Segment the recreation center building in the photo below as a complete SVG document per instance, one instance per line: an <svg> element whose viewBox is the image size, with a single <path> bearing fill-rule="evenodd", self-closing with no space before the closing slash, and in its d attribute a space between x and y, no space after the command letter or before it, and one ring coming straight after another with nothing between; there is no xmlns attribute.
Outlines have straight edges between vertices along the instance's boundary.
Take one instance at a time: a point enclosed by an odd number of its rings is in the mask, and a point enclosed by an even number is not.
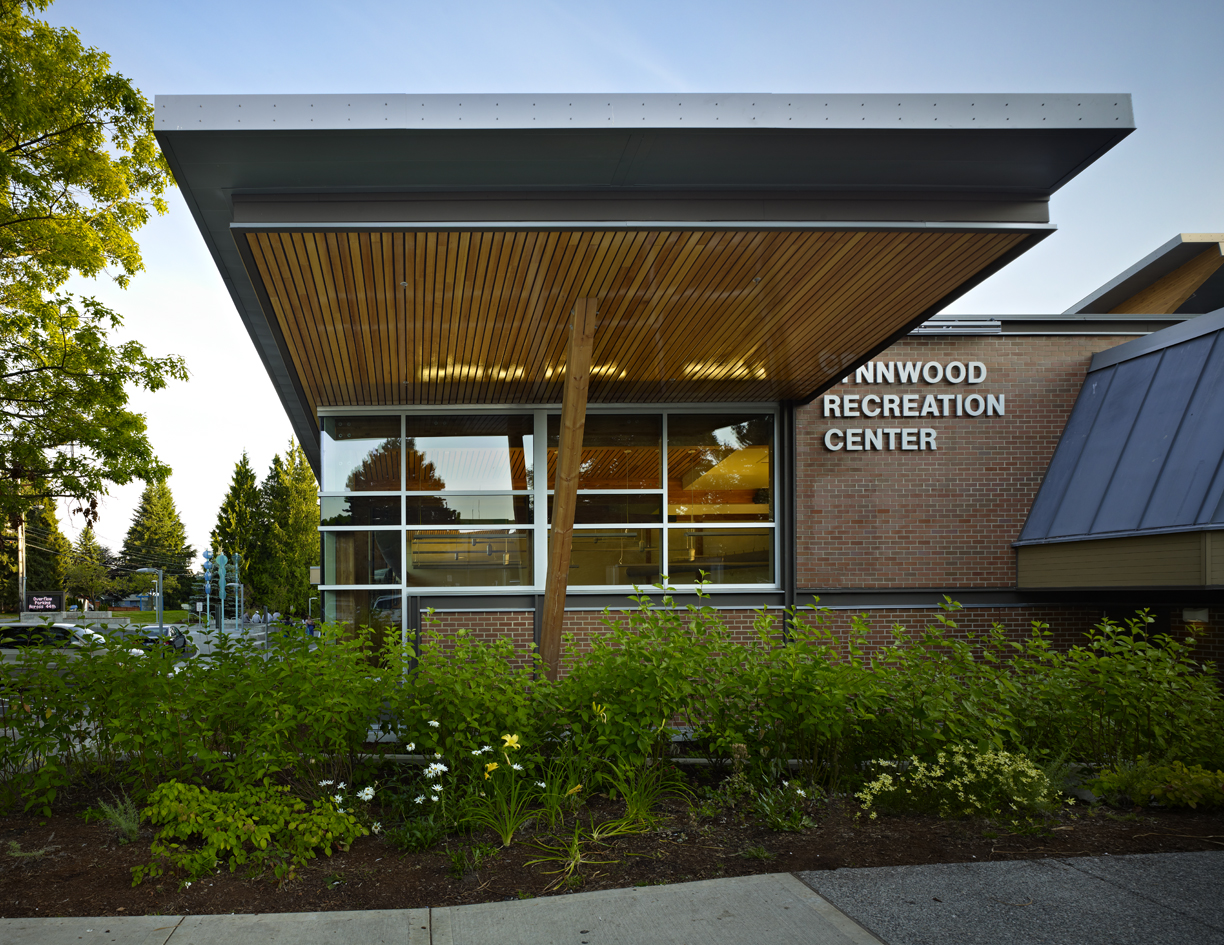
<svg viewBox="0 0 1224 945"><path fill-rule="evenodd" d="M1042 619L1068 642L1101 618L1151 607L1159 629L1194 633L1218 658L1224 617L1224 234L1181 234L1062 314L944 316L948 304L1044 239L1056 239L1049 199L1135 129L1129 95L405 95L157 96L156 136L321 485L322 598L328 619L386 623L418 636L429 609L441 625L537 643L554 666L561 632L596 632L605 608L624 609L633 590L667 580L684 603L700 579L732 627L750 628L754 610L820 602L840 614L867 612L874 626L915 625L947 595L965 606L957 621L968 630L999 621L1017 632Z"/></svg>

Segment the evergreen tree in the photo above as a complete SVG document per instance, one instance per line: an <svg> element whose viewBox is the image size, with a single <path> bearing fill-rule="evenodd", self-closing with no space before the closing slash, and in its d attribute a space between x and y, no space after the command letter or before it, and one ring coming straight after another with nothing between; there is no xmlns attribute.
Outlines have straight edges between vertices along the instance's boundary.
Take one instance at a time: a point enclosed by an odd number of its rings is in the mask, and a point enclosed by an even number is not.
<svg viewBox="0 0 1224 945"><path fill-rule="evenodd" d="M261 563L257 560L263 536L264 528L261 512L261 499L256 477L245 450L241 459L236 465L229 489L218 513L217 522L210 536L213 551L222 552L232 560L236 552L241 554L242 580L247 583L250 574L258 570ZM233 580L231 564L227 574L227 583Z"/></svg>
<svg viewBox="0 0 1224 945"><path fill-rule="evenodd" d="M60 530L54 504L46 501L40 509L27 514L26 531L27 557L27 591L34 593L56 592L63 590L70 561L72 545Z"/></svg>
<svg viewBox="0 0 1224 945"><path fill-rule="evenodd" d="M34 593L63 591L72 547L60 530L54 503L47 502L41 507L26 512L27 570L27 591ZM10 526L0 532L0 610L7 613L16 611L22 604L18 600L18 577L17 530Z"/></svg>
<svg viewBox="0 0 1224 945"><path fill-rule="evenodd" d="M97 603L99 599L110 592L113 586L109 563L112 557L111 553L97 541L91 524L80 533L71 553L66 579L69 594Z"/></svg>
<svg viewBox="0 0 1224 945"><path fill-rule="evenodd" d="M123 567L132 570L145 567L163 568L164 572L164 606L176 605L191 590L190 565L196 550L187 543L186 534L169 486L163 482L151 482L146 485L126 536L120 556ZM155 585L155 577L136 574L131 582L131 590L146 591Z"/></svg>
<svg viewBox="0 0 1224 945"><path fill-rule="evenodd" d="M319 563L319 545L318 532L319 514L317 481L300 446L292 439L284 455L275 456L267 477L261 485L262 540L251 575L256 599L270 609L290 614L307 612L310 593L309 568Z"/></svg>

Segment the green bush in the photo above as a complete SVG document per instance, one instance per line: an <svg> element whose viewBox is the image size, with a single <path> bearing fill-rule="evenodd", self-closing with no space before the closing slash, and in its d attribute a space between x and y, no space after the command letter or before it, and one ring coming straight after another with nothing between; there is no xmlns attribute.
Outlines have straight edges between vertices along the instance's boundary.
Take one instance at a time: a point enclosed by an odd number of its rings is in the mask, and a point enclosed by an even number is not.
<svg viewBox="0 0 1224 945"><path fill-rule="evenodd" d="M172 780L158 786L151 794L143 815L160 828L151 847L152 862L133 868L133 885L163 874L163 859L185 872L190 881L212 872L218 865L227 864L232 873L245 864L258 871L271 864L276 879L285 880L320 851L330 857L333 845L345 847L359 836L369 833L352 814L343 812L329 801L316 801L311 811L285 788L266 784L230 792L216 792Z"/></svg>
<svg viewBox="0 0 1224 945"><path fill-rule="evenodd" d="M435 767L395 774L403 805L391 826L425 815L457 828L477 809L486 766L508 732L518 735L528 808L515 801L509 823L529 808L541 823L562 823L597 790L631 798L648 794L680 737L724 771L731 766L745 798L787 780L797 759L803 783L832 790L861 788L873 759L915 758L928 765L952 744L984 756L992 752L1120 771L1144 757L1165 765L1224 767L1224 706L1213 666L1197 660L1190 645L1151 633L1146 614L1124 625L1103 621L1079 646L1057 653L1047 627L1036 623L1025 639L1012 639L998 625L977 636L962 632L951 601L920 631L894 626L890 646L869 650L865 617L853 618L849 635L832 633L829 612L813 608L757 613L752 631L733 632L706 599L687 607L638 595L633 610L614 618L584 653L568 640L566 673L555 684L541 677L533 653L466 633L427 632L419 656L391 633L324 626L322 638L278 637L265 648L225 639L211 657L181 663L163 647L140 655L117 633L67 659L52 648L30 647L0 669L0 804L50 814L65 786L86 781L116 784L139 803L168 779L225 794L266 782L287 787L305 803L326 800L328 783L372 783L379 753L389 750L421 754ZM370 729L395 739L369 745Z"/></svg>
<svg viewBox="0 0 1224 945"><path fill-rule="evenodd" d="M1137 763L1119 766L1103 772L1088 783L1091 789L1097 794L1117 804L1128 803L1143 805L1153 802L1172 807L1224 807L1224 771L1211 771L1199 765L1187 766L1177 761L1164 764L1151 764L1145 759L1140 759Z"/></svg>
<svg viewBox="0 0 1224 945"><path fill-rule="evenodd" d="M877 810L934 813L942 817L964 818L968 817L1021 816L1052 810L1057 804L1058 792L1043 771L1023 756L995 750L980 751L964 746L954 745L937 752L930 763L913 756L903 765L889 761L876 761L876 767L886 769L855 795L871 818L876 819Z"/></svg>

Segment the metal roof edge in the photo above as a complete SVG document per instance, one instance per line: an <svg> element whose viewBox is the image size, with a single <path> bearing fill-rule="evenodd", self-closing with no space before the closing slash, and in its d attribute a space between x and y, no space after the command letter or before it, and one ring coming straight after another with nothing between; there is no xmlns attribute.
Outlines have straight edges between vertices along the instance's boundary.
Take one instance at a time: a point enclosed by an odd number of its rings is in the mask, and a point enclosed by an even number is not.
<svg viewBox="0 0 1224 945"><path fill-rule="evenodd" d="M1105 314L1084 312L1131 281L1135 284L1104 304L1111 307L1122 302L1175 270L1206 249L1218 234L1198 233L1180 233L1077 302L1062 314Z"/></svg>
<svg viewBox="0 0 1224 945"><path fill-rule="evenodd" d="M1089 374L1101 369L1129 360L1224 329L1224 308L1214 312L1192 317L1183 322L1095 354L1088 369Z"/></svg>
<svg viewBox="0 0 1224 945"><path fill-rule="evenodd" d="M1018 540L1011 543L1014 548L1062 543L1079 542L1121 538L1142 537L1152 535L1175 534L1193 532L1224 531L1224 523L1198 523L1194 524L1109 532L1105 533L1081 534L1038 539Z"/></svg>

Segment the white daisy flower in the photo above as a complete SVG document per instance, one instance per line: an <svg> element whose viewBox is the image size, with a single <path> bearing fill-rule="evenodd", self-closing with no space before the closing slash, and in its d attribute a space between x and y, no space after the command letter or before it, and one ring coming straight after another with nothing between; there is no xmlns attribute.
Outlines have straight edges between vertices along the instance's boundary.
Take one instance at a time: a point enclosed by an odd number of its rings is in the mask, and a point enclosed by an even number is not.
<svg viewBox="0 0 1224 945"><path fill-rule="evenodd" d="M343 794L337 794L333 796L333 801L338 805L343 803Z"/></svg>
<svg viewBox="0 0 1224 945"><path fill-rule="evenodd" d="M535 782L538 787L542 789L546 789L547 786L545 782L541 781L536 781L538 782Z"/></svg>
<svg viewBox="0 0 1224 945"><path fill-rule="evenodd" d="M435 795L430 797L431 802L435 802L439 801L439 797Z"/></svg>
<svg viewBox="0 0 1224 945"><path fill-rule="evenodd" d="M380 834L382 831L382 827L381 822L374 822L371 827L372 832L376 835Z"/></svg>
<svg viewBox="0 0 1224 945"><path fill-rule="evenodd" d="M512 763L511 766L513 770L521 772L523 769L523 765L516 763Z"/></svg>
<svg viewBox="0 0 1224 945"><path fill-rule="evenodd" d="M435 752L433 756L436 759L441 759L443 756L440 752Z"/></svg>
<svg viewBox="0 0 1224 945"><path fill-rule="evenodd" d="M339 790L344 790L346 787L346 783L344 782L340 782L337 786Z"/></svg>
<svg viewBox="0 0 1224 945"><path fill-rule="evenodd" d="M440 728L440 722L433 720L429 720L427 724L431 727L436 728Z"/></svg>
<svg viewBox="0 0 1224 945"><path fill-rule="evenodd" d="M325 780L320 780L317 785L321 787L331 786L334 784L334 780L327 779Z"/></svg>
<svg viewBox="0 0 1224 945"><path fill-rule="evenodd" d="M414 742L409 742L406 747L406 750L410 752L415 750L416 747Z"/></svg>
<svg viewBox="0 0 1224 945"><path fill-rule="evenodd" d="M424 774L426 778L430 779L435 778L448 771L448 767L439 762L435 762L426 767Z"/></svg>
<svg viewBox="0 0 1224 945"><path fill-rule="evenodd" d="M371 801L375 795L374 787L368 786L360 791L357 795L360 800L367 802Z"/></svg>
<svg viewBox="0 0 1224 945"><path fill-rule="evenodd" d="M425 795L419 795L414 799L414 803L418 804L422 804L425 800Z"/></svg>

